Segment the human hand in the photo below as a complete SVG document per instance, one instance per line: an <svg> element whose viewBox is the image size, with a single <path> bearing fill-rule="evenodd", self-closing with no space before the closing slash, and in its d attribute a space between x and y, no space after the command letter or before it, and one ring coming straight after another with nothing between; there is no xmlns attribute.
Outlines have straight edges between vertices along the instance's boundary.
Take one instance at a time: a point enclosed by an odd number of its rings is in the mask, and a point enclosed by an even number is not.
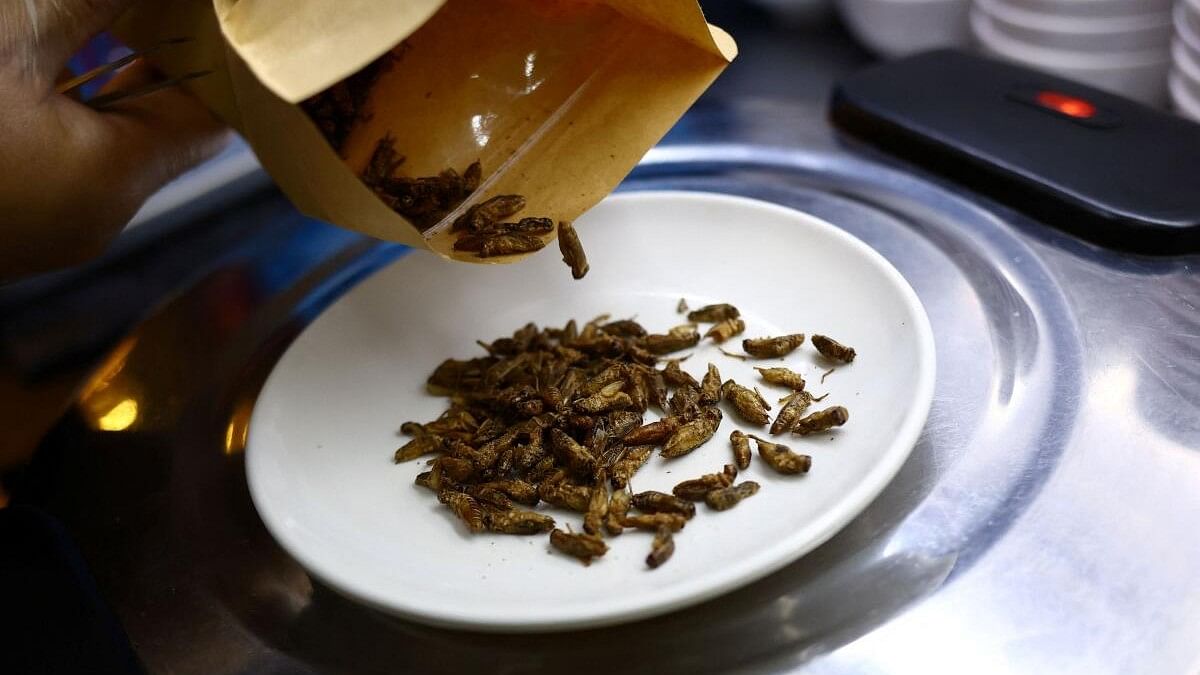
<svg viewBox="0 0 1200 675"><path fill-rule="evenodd" d="M71 55L93 35L108 26L133 0L2 0L0 8L0 281L80 262L100 253L154 191L187 169L218 152L229 136L220 123L194 98L176 86L97 111L55 91L55 83ZM131 89L158 78L145 62L137 62L117 74L100 92Z"/></svg>

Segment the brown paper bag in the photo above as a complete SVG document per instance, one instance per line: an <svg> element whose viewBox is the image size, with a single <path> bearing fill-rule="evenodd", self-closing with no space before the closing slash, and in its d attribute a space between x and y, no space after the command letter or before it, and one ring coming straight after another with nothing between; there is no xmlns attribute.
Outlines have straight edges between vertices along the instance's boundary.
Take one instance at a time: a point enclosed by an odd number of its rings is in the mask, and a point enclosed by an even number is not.
<svg viewBox="0 0 1200 675"><path fill-rule="evenodd" d="M518 193L528 200L524 214L571 221L608 194L720 73L737 52L731 37L706 23L695 0L222 0L160 0L138 3L119 23L116 34L137 49L175 36L192 38L180 48L156 53L154 64L170 75L209 69L212 74L186 84L199 98L245 137L268 172L299 209L310 215L376 237L428 248L455 259L482 261L472 254L453 251L450 223L471 206L496 195ZM407 176L435 176L448 167L461 172L477 160L484 176L478 188L436 223L415 224L387 206L360 178L381 138L390 135L404 160L398 171ZM388 62L371 85L362 116L335 149L300 104L382 58Z"/></svg>

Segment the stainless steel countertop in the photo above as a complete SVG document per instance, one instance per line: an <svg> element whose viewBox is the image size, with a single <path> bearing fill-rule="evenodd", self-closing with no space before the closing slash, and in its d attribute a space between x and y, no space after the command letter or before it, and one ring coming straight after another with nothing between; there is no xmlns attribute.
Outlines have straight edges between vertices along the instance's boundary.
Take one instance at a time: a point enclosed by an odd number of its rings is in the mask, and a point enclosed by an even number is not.
<svg viewBox="0 0 1200 675"><path fill-rule="evenodd" d="M1096 248L834 137L817 100L783 93L769 102L746 97L765 81L787 87L786 73L805 71L804 50L789 51L786 36L761 25L743 44L743 67L684 119L621 189L701 189L755 196L815 213L864 239L894 263L921 296L934 328L940 368L933 410L917 448L895 481L864 513L827 544L770 577L692 609L624 626L552 636L495 636L440 630L402 621L356 605L313 582L268 536L250 504L243 473L241 447L258 386L293 336L327 304L371 271L421 253L375 242L297 216L276 193L262 194L175 245L222 252L140 314L136 327L102 350L106 355L21 482L23 493L67 522L151 673L613 672L882 673L1189 673L1200 669L1200 536L1200 257L1133 258ZM3 344L30 389L68 368L52 349L31 347L32 338L56 323L25 318ZM770 45L771 63L754 64L755 43ZM840 42L845 66L863 57Z"/></svg>

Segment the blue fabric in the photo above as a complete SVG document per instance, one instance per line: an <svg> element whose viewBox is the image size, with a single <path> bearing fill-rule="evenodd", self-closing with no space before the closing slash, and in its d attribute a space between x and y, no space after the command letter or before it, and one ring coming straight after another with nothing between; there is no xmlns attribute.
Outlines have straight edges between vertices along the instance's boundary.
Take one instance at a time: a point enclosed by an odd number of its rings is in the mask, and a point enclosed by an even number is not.
<svg viewBox="0 0 1200 675"><path fill-rule="evenodd" d="M101 33L88 42L69 62L68 68L75 74L79 74L113 61L127 54L131 51L110 35L106 33ZM80 88L84 98L90 98L111 78L111 74L107 74L91 81Z"/></svg>

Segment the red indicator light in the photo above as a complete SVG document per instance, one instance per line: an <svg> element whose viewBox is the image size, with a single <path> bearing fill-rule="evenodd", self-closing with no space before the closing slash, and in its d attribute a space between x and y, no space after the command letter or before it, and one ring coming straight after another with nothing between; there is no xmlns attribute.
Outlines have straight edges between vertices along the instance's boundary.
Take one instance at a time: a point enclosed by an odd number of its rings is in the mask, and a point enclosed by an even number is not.
<svg viewBox="0 0 1200 675"><path fill-rule="evenodd" d="M1087 101L1053 91L1039 91L1035 98L1038 104L1074 118L1086 119L1094 116L1096 112L1095 106Z"/></svg>

